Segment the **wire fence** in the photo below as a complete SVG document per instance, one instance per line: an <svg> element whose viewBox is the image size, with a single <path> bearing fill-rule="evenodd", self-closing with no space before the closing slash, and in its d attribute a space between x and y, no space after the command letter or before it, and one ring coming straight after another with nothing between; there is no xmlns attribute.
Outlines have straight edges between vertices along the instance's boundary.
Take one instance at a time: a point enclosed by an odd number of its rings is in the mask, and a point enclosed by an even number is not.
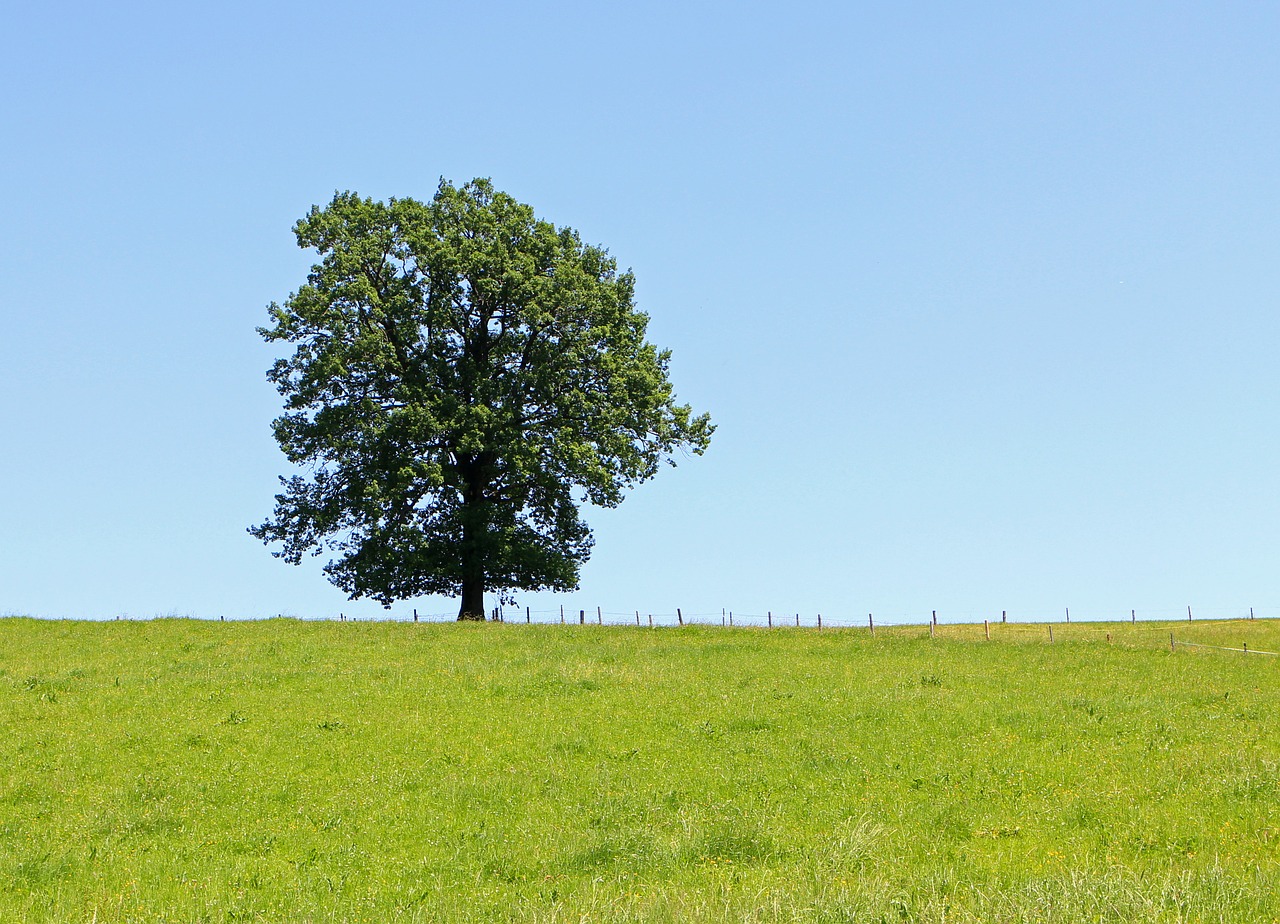
<svg viewBox="0 0 1280 924"><path fill-rule="evenodd" d="M810 618L794 612L743 613L724 608L719 613L706 611L651 613L639 610L623 611L557 605L554 609L509 606L492 608L487 618L492 622L546 625L550 624L609 627L626 626L656 629L715 625L727 629L804 629L817 632L859 630L874 636L876 630L911 630L930 637L976 638L995 639L1055 642L1054 627L1065 639L1127 644L1138 642L1141 647L1160 646L1167 631L1169 651L1187 648L1279 656L1280 652L1251 648L1246 641L1237 647L1176 638L1170 624L1184 622L1191 626L1280 620L1280 608L1235 607L1198 613L1191 607L1175 613L1167 609L1130 610L1127 619L1111 614L1075 621L1066 607L1059 619L1033 618L1010 619L1008 611L1002 611L998 620L992 618L940 621L936 610L920 618L904 617L881 619L868 612L865 621L844 615L832 617L814 613ZM416 609L361 618L340 613L340 621L383 621L439 623L457 621L457 613L424 613Z"/></svg>
<svg viewBox="0 0 1280 924"><path fill-rule="evenodd" d="M1267 651L1254 648L1251 650L1246 642L1239 648L1225 646L1211 645L1202 643L1190 642L1184 640L1178 641L1171 636L1171 650L1179 645L1189 647L1228 651L1242 652L1246 654L1256 654L1272 656L1280 656L1280 652Z"/></svg>
<svg viewBox="0 0 1280 924"><path fill-rule="evenodd" d="M1057 618L1036 614L1011 616L1008 611L977 618L972 611L941 618L936 609L924 614L896 614L887 618L868 613L865 618L847 615L804 614L790 611L741 612L724 608L717 612L676 610L665 612L605 610L565 604L549 608L498 606L488 612L487 621L533 625L665 628L718 626L727 629L794 629L824 631L860 631L874 636L877 629L943 638L1055 642L1055 626L1061 640L1083 640L1149 647L1166 644L1171 652L1183 647L1280 657L1280 652L1251 647L1244 640L1238 646L1210 644L1202 632L1198 641L1177 637L1176 625L1224 630L1227 623L1280 622L1280 606L1263 608L1239 606L1197 610L1190 606L1176 611L1168 608L1130 609L1126 615L1112 612L1091 612L1085 619L1065 608ZM448 623L457 621L457 612L424 612L405 606L397 609L367 610L323 616L301 616L281 613L272 618L361 623ZM185 618L172 612L151 618ZM1218 633L1207 636L1215 641L1225 640ZM120 614L116 619L132 620L138 618Z"/></svg>
<svg viewBox="0 0 1280 924"><path fill-rule="evenodd" d="M916 627L934 632L952 626L985 626L988 631L998 625L1034 626L1071 625L1075 633L1118 623L1157 629L1178 621L1189 624L1235 620L1261 620L1280 619L1280 607L1224 607L1197 611L1191 606L1176 611L1168 608L1131 609L1126 612L1091 612L1083 616L1065 607L1060 614L1011 614L1006 610L978 616L971 611L940 616L937 610L916 614L900 613L887 616L809 613L782 611L743 612L725 608L718 611L686 611L682 608L664 612L607 610L570 604L547 608L501 606L492 608L487 615L488 621L510 623L649 627L718 626L726 628L806 628L819 630L862 629L873 633L878 628L888 629ZM457 620L457 612L427 612L406 608L392 611L353 613L340 612L335 618L340 621L448 622Z"/></svg>

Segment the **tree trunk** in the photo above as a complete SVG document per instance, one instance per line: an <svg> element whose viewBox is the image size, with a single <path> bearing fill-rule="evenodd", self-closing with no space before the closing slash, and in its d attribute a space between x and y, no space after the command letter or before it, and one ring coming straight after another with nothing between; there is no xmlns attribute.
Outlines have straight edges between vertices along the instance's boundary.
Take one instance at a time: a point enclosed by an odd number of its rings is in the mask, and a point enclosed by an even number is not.
<svg viewBox="0 0 1280 924"><path fill-rule="evenodd" d="M458 620L486 620L484 601L486 539L488 531L487 510L484 498L489 460L483 454L468 460L461 466L465 479L463 508L460 512L462 521L462 597Z"/></svg>
<svg viewBox="0 0 1280 924"><path fill-rule="evenodd" d="M463 581L461 603L458 620L463 621L471 620L482 621L486 620L484 602L484 580L483 575L465 577Z"/></svg>

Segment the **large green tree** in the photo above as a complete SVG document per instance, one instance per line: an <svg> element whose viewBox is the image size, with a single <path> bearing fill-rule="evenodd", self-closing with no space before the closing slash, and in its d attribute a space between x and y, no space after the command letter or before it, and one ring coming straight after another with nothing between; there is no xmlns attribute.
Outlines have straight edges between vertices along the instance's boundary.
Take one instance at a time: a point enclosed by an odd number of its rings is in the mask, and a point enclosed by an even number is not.
<svg viewBox="0 0 1280 924"><path fill-rule="evenodd" d="M479 178L458 188L443 180L430 203L398 198L382 203L344 192L296 223L298 245L320 252L306 284L281 304L270 304L271 326L258 330L267 341L290 343L294 354L277 361L267 375L286 401L272 428L284 454L305 473L283 478L273 517L249 531L264 542L281 544L274 554L296 564L307 554L335 553L325 569L331 581L355 598L371 597L384 604L429 593L461 596L459 619L484 619L486 591L574 590L593 539L578 510L582 502L613 508L631 486L648 479L678 451L702 454L714 429L707 416L676 403L668 373L669 354L646 342L647 316L634 306L634 277L599 247L584 245L575 231L535 218L533 210Z"/></svg>

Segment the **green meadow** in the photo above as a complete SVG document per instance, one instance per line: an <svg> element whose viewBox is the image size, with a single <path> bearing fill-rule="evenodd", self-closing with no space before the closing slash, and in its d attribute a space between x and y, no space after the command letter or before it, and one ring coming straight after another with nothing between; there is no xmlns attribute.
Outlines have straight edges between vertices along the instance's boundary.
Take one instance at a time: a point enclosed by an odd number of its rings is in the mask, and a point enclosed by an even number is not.
<svg viewBox="0 0 1280 924"><path fill-rule="evenodd" d="M1045 625L962 627L828 630L269 622L53 622L0 619L0 922L876 922L1272 922L1280 917L1280 657L1168 644L1170 631L1181 641L1280 652L1280 622L1055 625L1052 644Z"/></svg>

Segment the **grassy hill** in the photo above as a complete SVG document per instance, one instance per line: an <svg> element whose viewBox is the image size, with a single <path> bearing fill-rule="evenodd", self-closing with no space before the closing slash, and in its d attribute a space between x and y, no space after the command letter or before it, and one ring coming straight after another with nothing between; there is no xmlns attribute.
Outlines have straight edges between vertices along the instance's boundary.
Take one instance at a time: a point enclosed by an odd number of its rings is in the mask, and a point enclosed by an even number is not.
<svg viewBox="0 0 1280 924"><path fill-rule="evenodd" d="M886 630L741 629L350 623L58 622L0 619L0 922L460 921L1255 922L1280 919L1280 657L1168 645L1170 630L1182 641L1280 651L1280 624L1272 622L1056 626L1052 645L1043 626L958 627Z"/></svg>

